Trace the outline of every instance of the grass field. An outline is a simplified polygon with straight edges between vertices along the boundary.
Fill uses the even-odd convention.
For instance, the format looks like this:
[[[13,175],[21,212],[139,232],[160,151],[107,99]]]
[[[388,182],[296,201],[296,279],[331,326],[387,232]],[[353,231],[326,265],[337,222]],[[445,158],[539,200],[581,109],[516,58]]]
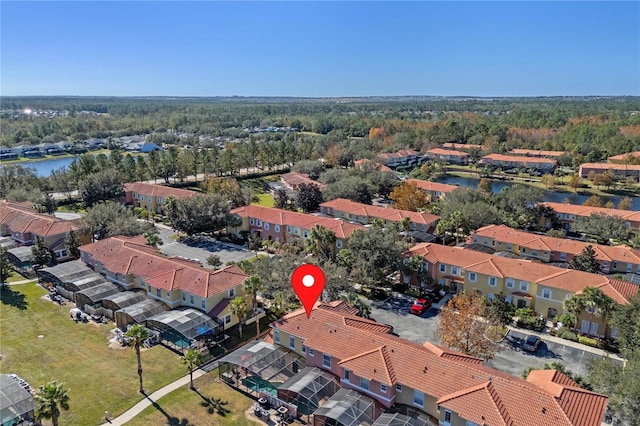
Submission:
[[[266,207],[274,207],[275,205],[275,201],[273,197],[269,194],[258,194],[257,197],[259,201],[255,202],[251,203],[254,205],[258,205]]]
[[[121,414],[143,398],[138,392],[138,384],[136,358],[133,348],[109,348],[107,338],[109,331],[114,327],[113,323],[99,326],[92,323],[75,323],[69,319],[70,305],[60,306],[42,298],[47,292],[36,284],[26,284],[9,287],[1,292],[0,305],[0,333],[1,351],[0,369],[1,373],[16,373],[37,389],[41,385],[53,380],[64,383],[69,390],[70,410],[62,413],[60,425],[93,425],[100,424],[106,410],[113,416]],[[144,388],[150,393],[186,374],[185,368],[177,355],[160,345],[142,352]]]
[[[178,426],[197,425],[223,425],[246,426],[258,424],[247,419],[244,413],[254,402],[242,394],[222,383],[217,378],[217,370],[199,378],[194,381],[197,391],[191,391],[185,386],[158,400],[154,406],[149,407],[127,424],[133,426],[160,425],[174,425]],[[210,403],[217,398],[228,404],[224,405],[225,415],[219,414]]]

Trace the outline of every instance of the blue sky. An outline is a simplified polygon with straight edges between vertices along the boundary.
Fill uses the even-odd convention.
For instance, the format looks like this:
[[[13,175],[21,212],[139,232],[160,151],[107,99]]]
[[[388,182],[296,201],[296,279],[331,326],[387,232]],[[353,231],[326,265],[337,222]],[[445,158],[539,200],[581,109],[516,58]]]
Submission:
[[[640,95],[640,2],[250,2],[18,2],[2,1],[0,5],[0,94],[6,95],[206,96],[372,96],[393,95],[508,96],[591,95]]]

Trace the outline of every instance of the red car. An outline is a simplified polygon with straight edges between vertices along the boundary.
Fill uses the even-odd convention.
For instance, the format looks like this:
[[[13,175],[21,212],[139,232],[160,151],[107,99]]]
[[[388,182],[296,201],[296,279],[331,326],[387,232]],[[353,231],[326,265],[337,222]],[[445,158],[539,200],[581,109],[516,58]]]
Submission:
[[[431,308],[432,304],[431,300],[427,298],[423,297],[417,299],[414,303],[411,308],[411,313],[417,315],[421,315]]]

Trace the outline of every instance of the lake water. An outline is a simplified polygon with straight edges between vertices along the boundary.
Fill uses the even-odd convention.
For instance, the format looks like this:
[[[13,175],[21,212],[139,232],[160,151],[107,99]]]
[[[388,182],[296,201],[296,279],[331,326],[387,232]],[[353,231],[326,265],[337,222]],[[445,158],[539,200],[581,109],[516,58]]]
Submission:
[[[46,177],[50,175],[52,171],[58,169],[62,167],[67,167],[67,169],[75,157],[64,157],[62,158],[57,158],[49,159],[38,161],[30,161],[26,162],[14,163],[12,164],[17,164],[26,167],[34,168],[38,176],[42,176]]]
[[[563,202],[563,200],[568,199],[571,204],[577,204],[582,205],[590,196],[572,193],[544,191],[544,201],[555,202]],[[475,189],[478,185],[479,179],[470,177],[445,176],[444,178],[438,180],[438,182],[454,185],[470,187]],[[515,181],[491,181],[492,185],[492,191],[495,193],[499,192],[506,187],[511,187],[519,182]],[[632,205],[631,210],[640,211],[640,197],[632,197]],[[623,197],[617,196],[612,196],[608,197],[603,197],[606,201],[611,200],[616,207]]]

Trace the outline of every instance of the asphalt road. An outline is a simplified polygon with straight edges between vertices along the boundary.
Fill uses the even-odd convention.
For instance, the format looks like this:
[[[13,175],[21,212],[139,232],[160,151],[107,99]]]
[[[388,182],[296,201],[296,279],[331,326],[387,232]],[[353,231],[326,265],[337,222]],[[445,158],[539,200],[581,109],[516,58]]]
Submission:
[[[501,351],[496,354],[493,360],[489,361],[486,365],[519,377],[527,367],[541,367],[546,363],[557,361],[562,363],[575,374],[586,375],[586,364],[589,359],[598,357],[598,355],[572,347],[561,344],[550,342],[544,340],[535,353],[529,353],[521,350],[521,341],[517,341],[517,338],[524,339],[526,333],[510,331],[501,345]],[[372,307],[371,316],[378,322],[393,325],[395,333],[406,339],[422,344],[426,341],[439,344],[435,334],[438,310],[433,308],[426,312],[420,317],[407,313],[400,313]]]
[[[206,263],[207,257],[212,254],[218,255],[225,264],[231,261],[238,262],[254,256],[254,253],[238,246],[219,242],[212,244],[205,248],[192,246],[172,240],[170,236],[174,234],[173,230],[162,227],[157,227],[159,234],[162,239],[164,244],[159,247],[164,254],[171,256],[180,256],[192,259],[197,259],[202,263],[204,267],[211,268]]]

